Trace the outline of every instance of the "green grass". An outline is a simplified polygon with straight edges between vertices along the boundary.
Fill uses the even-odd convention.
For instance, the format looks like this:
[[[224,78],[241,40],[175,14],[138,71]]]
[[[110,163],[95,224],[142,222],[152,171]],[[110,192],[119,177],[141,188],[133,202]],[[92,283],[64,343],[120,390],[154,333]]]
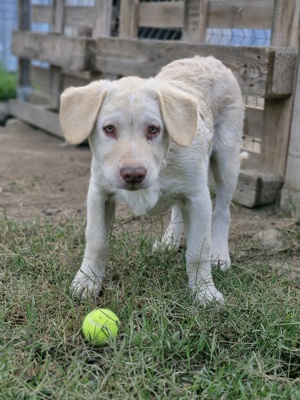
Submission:
[[[17,79],[16,74],[10,73],[5,70],[1,64],[0,65],[0,101],[2,101],[7,100],[11,98],[15,98],[17,93]]]
[[[84,222],[72,219],[66,219],[58,222],[39,220],[30,223],[1,220],[0,225],[1,234],[0,255],[2,267],[0,274],[0,399],[9,399],[150,399],[300,399],[300,314],[299,299],[289,278],[280,278],[267,266],[274,254],[263,254],[253,247],[251,256],[235,261],[231,270],[225,273],[214,271],[216,285],[225,294],[226,306],[212,304],[204,308],[194,303],[188,290],[184,268],[184,255],[171,252],[163,254],[152,254],[150,241],[142,235],[134,240],[129,232],[121,231],[111,238],[111,254],[104,288],[99,298],[83,303],[73,300],[69,292],[69,285],[80,263],[84,245]],[[122,325],[117,340],[109,346],[94,348],[82,339],[81,326],[84,316],[95,307],[111,308],[119,317]],[[293,241],[294,247],[287,247],[277,256],[295,258],[299,249],[300,227],[295,225],[286,232],[287,243]]]

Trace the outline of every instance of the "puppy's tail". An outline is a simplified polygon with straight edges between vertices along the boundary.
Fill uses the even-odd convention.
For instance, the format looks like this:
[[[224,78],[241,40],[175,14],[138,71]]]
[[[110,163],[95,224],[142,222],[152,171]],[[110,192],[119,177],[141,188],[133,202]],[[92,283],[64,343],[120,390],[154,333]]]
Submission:
[[[243,160],[245,160],[249,157],[249,153],[245,151],[242,151],[240,154],[239,159],[240,157],[240,162],[242,165]]]

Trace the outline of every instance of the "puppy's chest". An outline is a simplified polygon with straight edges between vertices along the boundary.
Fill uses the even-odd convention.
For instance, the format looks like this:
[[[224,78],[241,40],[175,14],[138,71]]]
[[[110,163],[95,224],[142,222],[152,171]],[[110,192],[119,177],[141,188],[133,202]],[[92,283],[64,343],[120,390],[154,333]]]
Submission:
[[[177,201],[179,196],[174,193],[170,191],[161,190],[159,186],[154,185],[154,186],[148,189],[144,190],[140,190],[132,192],[130,191],[120,190],[117,194],[117,200],[121,201],[126,203],[136,215],[147,215],[151,216],[160,214],[166,211]]]

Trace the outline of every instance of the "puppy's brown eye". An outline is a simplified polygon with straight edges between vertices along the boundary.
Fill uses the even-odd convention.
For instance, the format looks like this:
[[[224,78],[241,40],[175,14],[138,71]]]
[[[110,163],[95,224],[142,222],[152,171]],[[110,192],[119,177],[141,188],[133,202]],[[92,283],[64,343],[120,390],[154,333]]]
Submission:
[[[103,128],[103,129],[106,135],[112,137],[116,137],[116,130],[114,126],[112,125],[108,125],[104,127]]]
[[[160,130],[160,128],[154,125],[152,125],[148,127],[147,132],[147,138],[150,140],[157,136],[159,134]]]

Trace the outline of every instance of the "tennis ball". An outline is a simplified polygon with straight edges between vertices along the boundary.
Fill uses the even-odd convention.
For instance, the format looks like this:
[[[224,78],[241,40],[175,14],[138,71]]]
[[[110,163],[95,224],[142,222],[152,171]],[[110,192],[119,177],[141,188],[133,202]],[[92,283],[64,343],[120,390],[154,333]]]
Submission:
[[[117,316],[111,311],[107,309],[96,309],[89,313],[85,318],[83,322],[82,329],[83,334],[86,340],[90,341],[93,344],[99,346],[109,344],[111,338],[116,338],[120,322]]]

